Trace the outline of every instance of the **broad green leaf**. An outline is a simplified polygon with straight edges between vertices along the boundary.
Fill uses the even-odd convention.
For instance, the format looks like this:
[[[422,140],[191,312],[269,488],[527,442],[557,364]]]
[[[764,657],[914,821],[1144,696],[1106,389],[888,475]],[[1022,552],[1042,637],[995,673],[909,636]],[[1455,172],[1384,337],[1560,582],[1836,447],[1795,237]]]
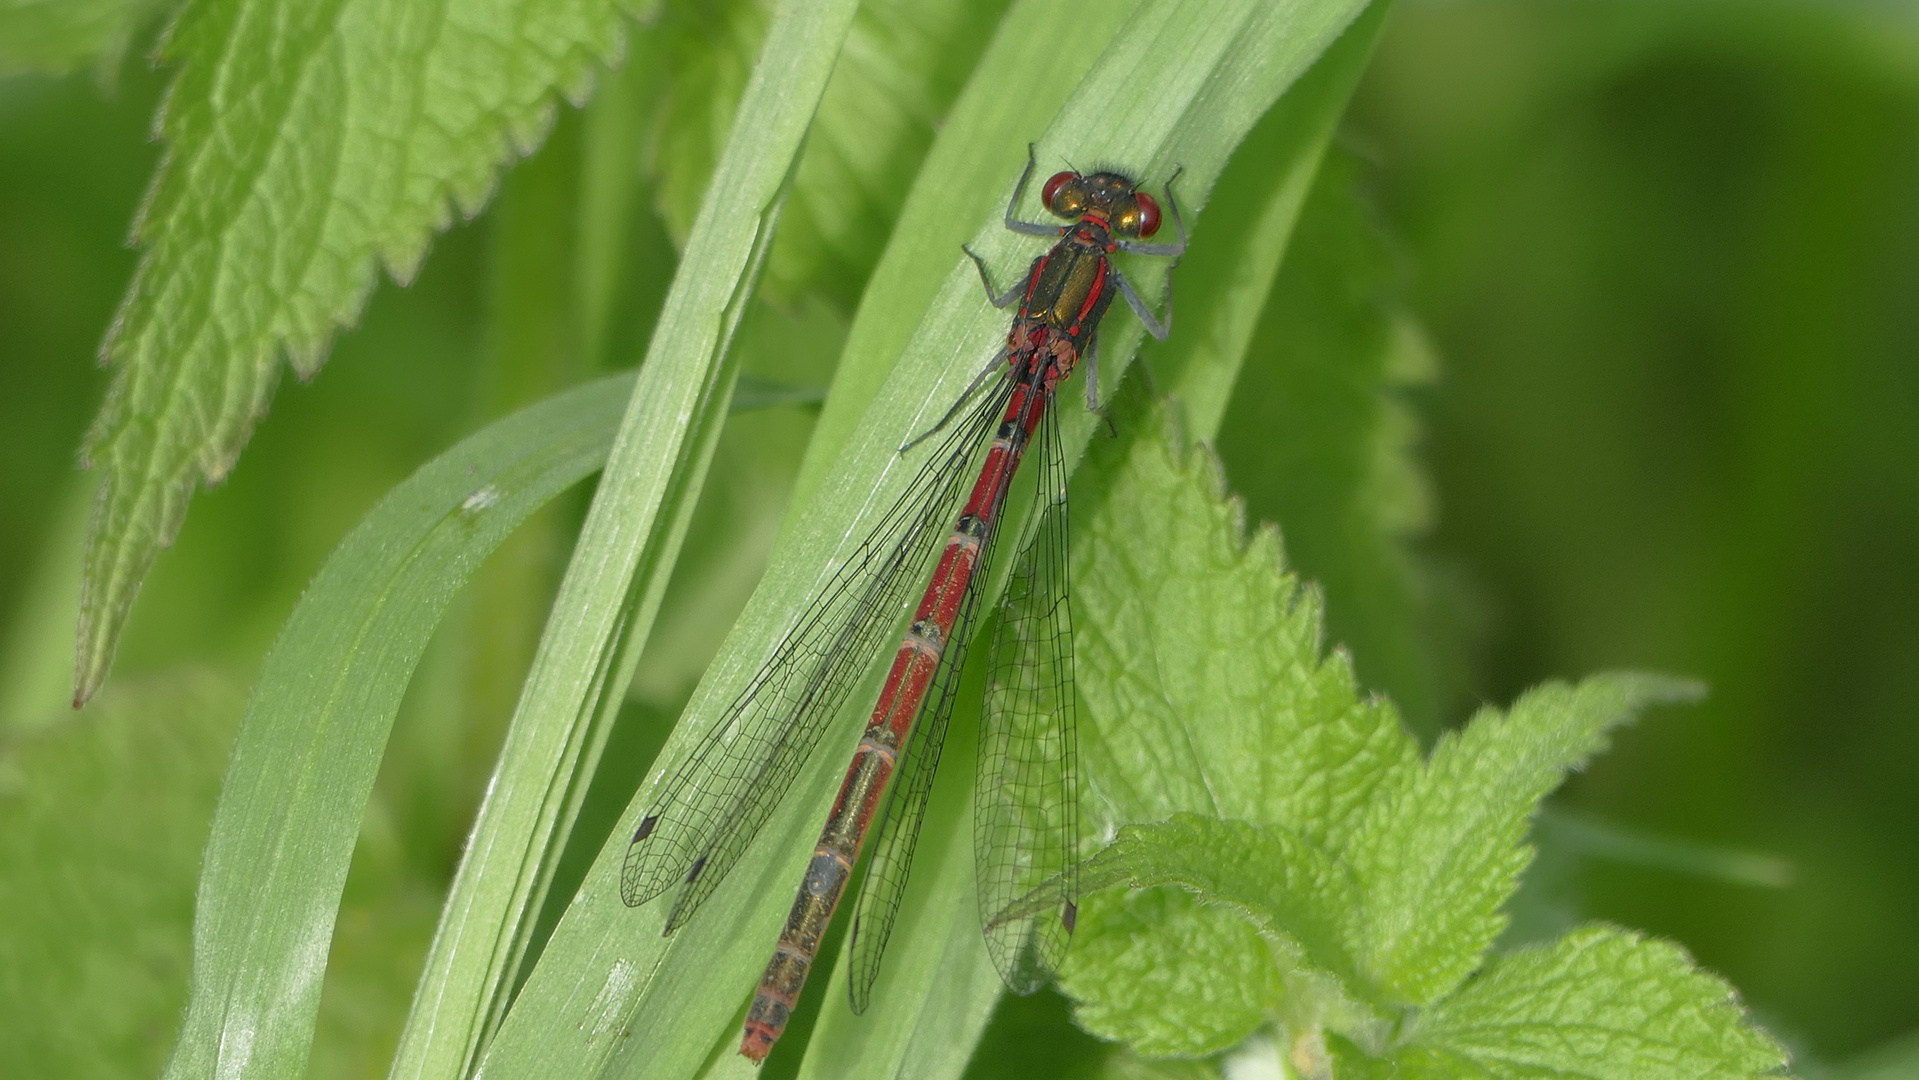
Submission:
[[[702,684],[654,776],[680,757],[763,661],[793,613],[898,491],[917,460],[896,453],[901,441],[931,424],[985,362],[1004,333],[1004,315],[980,302],[978,278],[957,247],[970,237],[993,264],[1019,270],[1037,251],[1003,234],[998,217],[1024,159],[1024,141],[1040,133],[1074,81],[1056,44],[1069,37],[1092,52],[1085,5],[1027,3],[1011,10],[994,45],[942,131],[868,292],[809,454],[801,501],[757,593]],[[663,912],[620,905],[614,879],[633,821],[614,834],[536,966],[481,1068],[510,1076],[538,1068],[619,1075],[687,1075],[713,1055],[730,1059],[737,1013],[763,963],[841,764],[822,752],[742,865],[708,901],[696,922],[667,943],[657,938]],[[1231,147],[1285,85],[1343,28],[1358,6],[1328,3],[1289,13],[1266,7],[1150,3],[1126,12],[1100,8],[1101,17],[1125,21],[1125,33],[1102,53],[1071,51],[1074,59],[1095,61],[1090,76],[1040,141],[1040,157],[1122,161],[1141,176],[1167,176],[1176,160],[1187,164],[1182,201],[1197,211]],[[947,984],[995,988],[975,926],[945,915],[925,924],[966,933],[965,951],[896,935],[887,975],[908,987]],[[845,1020],[882,1033],[860,1071],[887,1072],[937,1039],[942,1069],[959,1070],[973,1035],[913,1018],[924,992],[887,997],[884,1007],[902,1012]],[[1130,353],[1129,317],[1118,313],[1101,347],[1115,367]],[[1135,271],[1143,291],[1156,297],[1164,265],[1144,261]],[[971,904],[970,887],[941,888],[941,904]],[[1074,403],[1066,415],[1083,436],[1093,426]],[[827,986],[826,1009],[842,1010],[843,993]],[[637,816],[650,794],[643,789],[630,813]],[[816,1039],[841,1022],[827,1015]],[[968,966],[933,965],[943,955]],[[984,1022],[985,1006],[966,1011]]]
[[[0,1058],[11,1076],[153,1076],[186,997],[195,876],[227,753],[244,704],[244,687],[225,675],[185,670],[115,683],[87,712],[24,737],[0,742],[0,939]]]
[[[207,846],[194,924],[194,977],[184,1026],[168,1066],[168,1076],[298,1076],[305,1065],[331,933],[348,864],[394,715],[432,630],[461,584],[526,515],[603,464],[630,374],[584,386],[500,421],[429,463],[381,502],[345,540],[316,577],[269,654],[241,725]]]
[[[1651,675],[1614,674],[1591,677],[1574,687],[1553,682],[1527,692],[1507,712],[1483,708],[1462,731],[1446,733],[1423,766],[1401,766],[1386,796],[1373,804],[1349,855],[1365,899],[1352,928],[1352,945],[1370,988],[1400,1003],[1423,1004],[1438,1000],[1473,972],[1507,920],[1501,910],[1533,853],[1524,838],[1539,801],[1605,743],[1606,732],[1652,705],[1697,699],[1701,692],[1697,684]]]
[[[1348,914],[1360,901],[1348,868],[1285,828],[1183,813],[1161,822],[1125,826],[1110,844],[1078,866],[1081,891],[1091,893],[1125,884],[1130,890],[1177,884],[1209,903],[1231,906],[1262,932],[1289,939],[1305,949],[1308,964],[1350,977],[1351,961],[1345,954],[1341,931]],[[1034,909],[1016,903],[1000,917],[1015,920],[1051,906],[1038,901]]]
[[[105,675],[119,629],[153,557],[175,537],[196,483],[223,478],[267,406],[284,356],[303,378],[318,371],[334,331],[354,322],[382,264],[402,282],[416,270],[432,232],[485,203],[501,164],[540,141],[562,94],[583,98],[598,63],[617,55],[622,34],[617,0],[457,2],[346,0],[309,4],[264,0],[206,0],[188,5],[168,33],[160,57],[179,68],[158,128],[169,149],[133,233],[145,251],[103,350],[117,375],[88,438],[87,459],[105,474],[88,542],[78,638],[76,697],[85,699]]]
[[[1365,1062],[1348,1047],[1339,1057],[1340,1075],[1382,1075],[1407,1080],[1734,1080],[1782,1074],[1787,1056],[1775,1042],[1748,1023],[1733,991],[1724,981],[1697,968],[1685,951],[1671,944],[1607,926],[1587,926],[1548,946],[1532,947],[1497,959],[1453,997],[1422,1013],[1405,1038],[1385,1052],[1385,1062]]]
[[[1224,1050],[1247,1036],[1268,1020],[1272,1002],[1282,993],[1283,962],[1247,919],[1221,915],[1191,893],[1177,889],[1153,889],[1114,896],[1095,919],[1083,919],[1075,937],[1069,971],[1095,971],[1112,985],[1105,993],[1086,994],[1075,1012],[1075,1023],[1097,1037],[1127,1043],[1134,1052],[1149,1057],[1193,1057]],[[1080,979],[1069,974],[1061,985],[1077,998],[1085,990]]]
[[[569,832],[662,601],[720,434],[741,359],[731,347],[770,244],[803,140],[856,7],[852,0],[832,0],[778,10],[682,256],[610,456],[509,727],[501,757],[460,863],[396,1060],[394,1077],[454,1077],[468,1073],[506,1013]],[[545,1048],[527,1071],[550,1072]]]
[[[1093,832],[1190,813],[1286,827],[1314,846],[1339,853],[1387,778],[1416,764],[1418,750],[1383,699],[1361,699],[1345,654],[1324,651],[1319,597],[1285,569],[1277,533],[1267,526],[1246,537],[1238,504],[1226,497],[1215,461],[1202,451],[1182,452],[1179,433],[1162,411],[1135,408],[1123,416],[1134,437],[1093,443],[1087,467],[1098,496],[1077,504],[1074,561],[1077,666],[1087,709],[1082,737],[1090,828]]]
[[[1187,812],[1242,819],[1221,829],[1283,826],[1303,840],[1302,851],[1274,852],[1273,890],[1301,891],[1290,903],[1307,906],[1306,961],[1345,977],[1345,993],[1428,1002],[1476,968],[1503,921],[1498,912],[1529,852],[1520,841],[1536,804],[1571,767],[1599,748],[1603,732],[1648,704],[1687,697],[1691,685],[1644,676],[1601,677],[1576,688],[1548,687],[1524,697],[1506,717],[1489,710],[1461,734],[1447,738],[1424,765],[1383,702],[1360,703],[1341,657],[1320,658],[1316,601],[1283,574],[1270,531],[1244,545],[1235,506],[1223,498],[1206,460],[1182,455],[1163,437],[1092,449],[1093,475],[1113,475],[1105,501],[1079,533],[1075,559],[1084,603],[1079,640],[1083,686],[1091,724],[1084,756],[1093,802],[1112,826]],[[1070,962],[1064,984],[1109,1036],[1168,1046],[1151,1017],[1177,1007],[1177,995],[1156,996],[1091,952]],[[1141,884],[1167,878],[1243,908],[1246,889],[1223,878],[1229,852],[1254,846],[1244,837],[1181,871],[1165,860]],[[1197,983],[1243,961],[1168,948],[1157,969],[1165,987]],[[1185,1030],[1189,1052],[1218,1047],[1247,1030],[1243,1012],[1199,1010]],[[1137,918],[1111,893],[1087,897],[1080,932],[1094,938]],[[1266,1002],[1275,1016],[1321,1007],[1288,993]],[[1313,945],[1330,918],[1345,948]],[[1113,863],[1135,876],[1134,851],[1122,846]],[[1107,880],[1098,857],[1086,863],[1090,886]],[[1184,911],[1168,939],[1193,934]],[[1339,1006],[1339,988],[1325,987],[1321,1005]],[[1215,918],[1240,918],[1215,907],[1200,910]],[[1357,981],[1343,956],[1360,961]],[[1284,918],[1264,925],[1285,932]]]
[[[1345,868],[1331,865],[1381,784],[1416,762],[1417,749],[1383,700],[1361,701],[1343,654],[1322,654],[1317,597],[1285,572],[1272,529],[1245,536],[1237,505],[1224,496],[1215,465],[1201,452],[1186,453],[1165,411],[1133,407],[1115,412],[1130,438],[1092,444],[1086,475],[1104,497],[1077,508],[1075,546],[1077,653],[1083,698],[1082,751],[1092,829],[1112,835],[1129,821],[1213,818],[1221,831],[1273,829],[1262,846],[1324,853],[1267,869],[1273,887],[1320,889],[1260,906],[1302,909],[1300,936],[1318,944],[1318,967],[1345,971],[1344,912],[1354,896]],[[1276,979],[1300,958],[1273,952],[1235,908],[1182,900],[1166,909],[1178,916],[1159,945],[1140,940],[1139,912],[1123,893],[1086,895],[1077,935],[1089,941],[1120,933],[1161,956],[1155,985],[1139,989],[1097,951],[1074,947],[1061,983],[1103,1035],[1183,1053],[1223,1048],[1249,1032],[1251,1011],[1185,1010],[1174,987],[1211,984],[1224,971],[1257,973],[1238,991],[1270,1016],[1285,1004]],[[1180,947],[1196,923],[1209,923],[1208,940],[1248,942],[1253,951],[1224,954]],[[1177,1051],[1155,1017],[1170,1011],[1186,1021]],[[1188,885],[1206,893],[1198,874]]]
[[[0,0],[0,76],[30,72],[59,73],[91,65],[104,72],[119,64],[133,36],[163,5],[164,0]]]

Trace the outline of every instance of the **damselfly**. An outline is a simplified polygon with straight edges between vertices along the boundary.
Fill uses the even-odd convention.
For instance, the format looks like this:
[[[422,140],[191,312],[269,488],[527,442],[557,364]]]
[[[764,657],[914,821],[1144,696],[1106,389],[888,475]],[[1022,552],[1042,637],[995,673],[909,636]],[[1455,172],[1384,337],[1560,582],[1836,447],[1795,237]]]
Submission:
[[[1078,833],[1075,710],[1067,557],[1066,470],[1053,402],[1057,388],[1085,357],[1087,405],[1097,411],[1097,331],[1114,296],[1123,296],[1150,333],[1164,340],[1170,325],[1155,318],[1110,258],[1117,251],[1176,257],[1185,251],[1185,229],[1168,180],[1164,193],[1181,238],[1170,244],[1146,243],[1161,225],[1158,203],[1120,173],[1061,171],[1043,185],[1042,201],[1066,226],[1018,220],[1016,210],[1036,167],[1031,152],[1003,219],[1015,233],[1058,238],[1051,250],[1035,259],[1023,283],[999,293],[981,257],[967,249],[996,308],[1020,303],[1005,344],[937,426],[901,451],[944,429],[947,434],[902,496],[830,580],[706,740],[665,784],[634,834],[622,871],[622,898],[634,907],[678,886],[664,932],[683,926],[744,853],[901,619],[911,589],[940,551],[850,765],[748,1014],[740,1052],[761,1062],[782,1033],[875,817],[880,824],[852,926],[850,996],[855,1012],[865,1009],[898,910],[1011,485],[1030,444],[1039,446],[1039,481],[991,647],[974,799],[978,897],[986,945],[1008,987],[1023,994],[1042,986],[1063,957],[1076,918]],[[1007,920],[1000,913],[1043,886],[1053,893],[1045,913]],[[983,447],[983,460],[956,520],[953,513]]]

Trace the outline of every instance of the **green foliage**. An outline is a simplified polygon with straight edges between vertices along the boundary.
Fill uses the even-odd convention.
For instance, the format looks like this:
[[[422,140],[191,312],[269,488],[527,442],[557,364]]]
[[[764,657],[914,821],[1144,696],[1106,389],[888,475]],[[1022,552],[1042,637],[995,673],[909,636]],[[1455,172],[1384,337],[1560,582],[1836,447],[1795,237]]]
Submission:
[[[1436,361],[1404,295],[1407,270],[1377,220],[1377,208],[1362,190],[1362,169],[1350,151],[1329,154],[1247,347],[1249,359],[1228,408],[1218,446],[1235,489],[1245,494],[1252,516],[1284,523],[1289,556],[1327,593],[1328,636],[1349,648],[1362,681],[1390,696],[1411,728],[1428,739],[1436,732],[1442,641],[1434,641],[1430,572],[1415,563],[1407,542],[1426,530],[1433,516],[1429,482],[1414,450],[1419,428],[1409,395],[1436,381]]]
[[[1341,1074],[1398,1076],[1414,1080],[1431,1077],[1644,1078],[1737,1078],[1775,1074],[1784,1063],[1778,1046],[1746,1023],[1733,993],[1723,981],[1699,971],[1682,949],[1610,927],[1589,925],[1551,945],[1533,947],[1495,959],[1475,981],[1420,1016],[1413,1031],[1388,1053],[1389,1068],[1353,1054],[1343,1040],[1333,1040]]]
[[[1062,981],[1089,1029],[1151,1055],[1197,1056],[1230,1047],[1271,1017],[1296,1041],[1334,1031],[1377,1052],[1397,1053],[1405,1030],[1427,1035],[1500,1002],[1541,1008],[1533,1029],[1490,1034],[1459,1052],[1476,1061],[1528,1060],[1527,1041],[1573,1040],[1593,1020],[1637,1034],[1579,1048],[1606,1075],[1627,1076],[1681,1054],[1674,1076],[1705,1062],[1716,1075],[1759,1075],[1784,1063],[1769,1039],[1746,1026],[1722,987],[1665,945],[1614,935],[1595,946],[1588,931],[1555,947],[1554,962],[1499,958],[1462,990],[1505,923],[1501,910],[1531,855],[1524,833],[1539,800],[1604,744],[1605,733],[1649,705],[1696,697],[1695,686],[1652,676],[1608,676],[1532,690],[1504,713],[1485,709],[1421,760],[1417,746],[1382,700],[1361,701],[1344,654],[1322,655],[1320,600],[1285,572],[1271,529],[1242,539],[1238,506],[1224,497],[1215,465],[1133,416],[1130,439],[1094,447],[1086,472],[1102,500],[1076,533],[1082,684],[1088,707],[1087,802],[1113,843],[1081,865],[1085,889],[1178,885],[1209,906],[1166,895],[1095,894],[1084,907],[1080,944]],[[1656,1030],[1599,1008],[1615,994],[1646,1002],[1660,995],[1716,1001]],[[1550,1010],[1544,1003],[1608,979],[1619,986]],[[1473,1075],[1472,1066],[1437,1067],[1431,1075]],[[1394,1020],[1406,1006],[1422,1007],[1416,1019]]]
[[[219,0],[189,6],[164,47],[178,73],[162,129],[170,153],[141,220],[142,261],[108,346],[117,374],[92,445],[108,476],[89,544],[80,691],[96,686],[145,568],[178,528],[195,483],[225,475],[271,395],[283,354],[307,377],[372,291],[378,262],[410,281],[432,232],[487,201],[500,165],[543,139],[560,95],[597,98],[519,173],[493,216],[479,416],[495,414],[650,343],[639,375],[583,386],[483,430],[394,490],[328,560],[266,660],[232,759],[200,879],[192,993],[169,1075],[381,1072],[403,1077],[738,1074],[736,1022],[841,761],[824,752],[699,922],[663,940],[658,909],[625,910],[610,882],[650,784],[705,731],[826,573],[912,470],[894,448],[943,409],[1005,331],[957,246],[968,239],[1005,277],[1040,250],[997,222],[1029,138],[1043,162],[1119,163],[1156,183],[1173,173],[1196,240],[1181,271],[1181,335],[1145,350],[1151,377],[1125,380],[1112,439],[1064,392],[1075,456],[1075,579],[1089,839],[1080,930],[1062,983],[1082,1029],[1126,1045],[1107,1054],[1051,1029],[1060,1075],[1179,1078],[1268,1066],[1308,1076],[1753,1076],[1784,1061],[1722,984],[1670,944],[1593,924],[1519,952],[1496,953],[1538,803],[1644,706],[1696,696],[1691,683],[1627,674],[1547,685],[1479,714],[1424,753],[1387,698],[1366,696],[1337,634],[1429,730],[1438,726],[1451,654],[1428,641],[1420,573],[1402,546],[1429,516],[1403,393],[1433,371],[1347,154],[1325,152],[1387,11],[1385,3],[990,0],[801,5],[665,3],[646,11],[618,74],[594,73],[623,38],[619,6],[301,9]],[[877,1003],[854,1018],[835,970],[768,1069],[802,1076],[937,1075],[997,1075],[1022,1055],[982,1033],[1000,995],[973,912],[968,771],[978,672],[968,684]],[[423,815],[464,823],[453,765],[409,774],[386,745],[405,693],[462,700],[416,746],[486,757],[453,734],[478,699],[511,695],[522,659],[486,672],[489,626],[453,624],[445,662],[427,648],[455,593],[518,522],[610,457],[430,943],[441,879],[406,863]],[[94,775],[53,763],[39,808],[0,822],[0,840],[42,875],[104,828],[79,805],[136,768],[124,753]],[[175,898],[153,980],[111,1013],[150,1028],[177,1002],[181,893],[208,790],[183,783],[141,883]],[[1289,570],[1272,529],[1247,536],[1210,455],[1183,445],[1221,432],[1224,447],[1276,474],[1289,541],[1310,552],[1334,609]],[[733,407],[815,400],[836,353],[843,356],[801,462],[805,424],[721,429]],[[131,6],[23,62],[46,68],[112,54],[139,15]],[[525,639],[551,579],[527,578],[470,600],[468,624],[511,618]],[[1101,344],[1108,397],[1140,341],[1137,322],[1117,308]],[[1121,256],[1122,269],[1158,304],[1164,264]],[[160,695],[137,711],[161,732],[195,706]],[[59,1061],[80,1037],[50,1022],[31,1051]],[[24,949],[19,971],[98,962]],[[17,892],[22,927],[51,924],[55,909]],[[108,1031],[99,1061],[152,1054]],[[566,521],[551,512],[530,527],[551,547]],[[1147,386],[1179,396],[1162,410],[1140,404]],[[655,730],[691,695],[670,742]],[[122,940],[103,920],[88,947]]]
[[[104,490],[89,533],[75,697],[83,701],[103,679],[121,626],[156,552],[174,541],[195,484],[225,477],[270,400],[284,356],[304,378],[318,370],[335,330],[356,320],[382,263],[402,282],[414,276],[432,231],[485,203],[502,164],[543,137],[562,93],[580,100],[591,86],[592,64],[615,55],[621,38],[620,8],[610,0],[515,5],[301,4],[285,19],[270,15],[271,4],[218,0],[187,6],[167,34],[160,56],[179,67],[159,129],[170,150],[133,230],[144,255],[103,350],[118,375],[89,437],[87,457],[104,472]]]

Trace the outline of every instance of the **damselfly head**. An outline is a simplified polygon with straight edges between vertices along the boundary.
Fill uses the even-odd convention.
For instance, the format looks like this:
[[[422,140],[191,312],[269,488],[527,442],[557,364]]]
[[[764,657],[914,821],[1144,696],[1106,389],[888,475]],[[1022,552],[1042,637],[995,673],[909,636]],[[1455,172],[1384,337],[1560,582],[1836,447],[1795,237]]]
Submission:
[[[1160,227],[1160,209],[1152,196],[1136,190],[1137,185],[1128,177],[1112,172],[1080,173],[1066,170],[1049,178],[1042,191],[1043,202],[1053,214],[1069,220],[1077,220],[1090,216],[1101,219],[1113,233],[1128,239],[1151,237]]]

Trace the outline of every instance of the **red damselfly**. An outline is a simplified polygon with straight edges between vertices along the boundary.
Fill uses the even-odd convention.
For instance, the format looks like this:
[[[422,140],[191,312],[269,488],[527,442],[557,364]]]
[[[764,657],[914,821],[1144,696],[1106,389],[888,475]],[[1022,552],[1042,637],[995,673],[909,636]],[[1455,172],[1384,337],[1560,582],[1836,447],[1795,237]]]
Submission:
[[[1039,476],[1017,563],[1008,581],[991,650],[974,799],[980,911],[988,950],[1010,989],[1027,994],[1043,985],[1064,955],[1076,915],[1077,787],[1071,617],[1067,599],[1066,465],[1053,404],[1055,391],[1085,358],[1087,407],[1097,411],[1097,336],[1100,320],[1115,296],[1122,296],[1152,334],[1163,340],[1171,324],[1157,320],[1110,258],[1118,251],[1176,257],[1185,251],[1185,230],[1168,181],[1164,192],[1180,236],[1175,244],[1146,243],[1161,225],[1158,203],[1117,172],[1060,172],[1045,182],[1041,200],[1066,226],[1018,220],[1015,213],[1036,166],[1031,153],[1003,218],[1013,232],[1058,239],[1016,286],[998,293],[983,260],[968,248],[995,307],[1019,306],[1006,342],[940,423],[901,451],[944,429],[948,433],[902,496],[829,581],[699,749],[672,774],[638,826],[622,867],[622,898],[634,907],[678,886],[664,931],[670,934],[693,916],[748,847],[900,621],[913,585],[934,565],[844,779],[747,1018],[740,1052],[761,1062],[782,1033],[875,818],[880,824],[852,926],[850,996],[855,1012],[865,1009],[899,905],[1011,485],[1030,444],[1039,446]],[[1011,921],[996,916],[1043,885],[1057,892],[1051,911]],[[954,513],[969,476],[976,477],[956,519]]]

